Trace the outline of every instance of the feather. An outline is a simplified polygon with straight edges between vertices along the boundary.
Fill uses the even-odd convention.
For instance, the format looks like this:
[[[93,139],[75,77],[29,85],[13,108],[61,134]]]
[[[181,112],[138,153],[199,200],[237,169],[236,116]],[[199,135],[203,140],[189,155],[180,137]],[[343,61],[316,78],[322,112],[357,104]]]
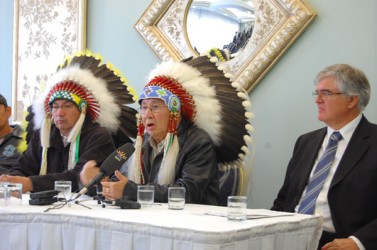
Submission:
[[[34,119],[35,113],[34,115],[33,107],[30,105],[27,109],[28,114],[26,115],[25,119],[27,123],[26,130],[26,142],[28,145],[34,133]]]
[[[210,86],[214,87],[216,92],[216,98],[221,106],[221,110],[219,114],[221,126],[219,133],[220,143],[215,143],[216,147],[215,150],[219,163],[230,162],[236,161],[240,159],[239,154],[243,154],[242,148],[246,147],[247,143],[244,139],[244,136],[249,136],[249,131],[246,129],[249,124],[248,117],[244,115],[251,113],[246,110],[250,107],[247,94],[238,91],[229,79],[219,67],[205,56],[195,58],[191,58],[184,62],[197,69],[205,78],[209,79]]]
[[[137,133],[136,116],[137,111],[131,107],[127,106],[135,102],[135,97],[133,93],[133,88],[125,84],[126,80],[121,76],[119,70],[115,70],[112,65],[103,63],[101,57],[87,50],[76,53],[72,58],[67,57],[63,64],[59,67],[57,71],[49,80],[46,85],[46,89],[42,94],[39,101],[33,105],[32,111],[36,114],[30,114],[29,119],[33,120],[29,127],[35,130],[41,127],[45,112],[50,112],[49,102],[52,95],[58,91],[64,91],[75,94],[82,100],[87,101],[87,115],[104,127],[117,138],[118,143],[132,141],[131,138],[136,138]],[[75,134],[78,133],[81,128],[75,128]]]

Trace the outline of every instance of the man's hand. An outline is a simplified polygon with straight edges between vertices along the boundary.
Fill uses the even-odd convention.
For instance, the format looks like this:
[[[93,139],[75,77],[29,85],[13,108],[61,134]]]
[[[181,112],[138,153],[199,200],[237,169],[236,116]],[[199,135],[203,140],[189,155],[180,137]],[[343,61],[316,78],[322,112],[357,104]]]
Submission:
[[[86,186],[91,180],[93,178],[97,175],[99,174],[100,169],[97,165],[96,161],[92,160],[90,161],[89,161],[84,165],[82,170],[80,173],[80,180],[83,186]]]
[[[5,175],[1,175],[0,177],[0,181],[5,182],[17,183],[21,183],[22,185],[22,192],[24,193],[33,191],[33,184],[30,178],[21,176],[15,176]]]
[[[321,249],[322,250],[344,250],[360,250],[355,242],[355,241],[350,238],[344,238],[340,239],[336,239],[324,245]]]
[[[105,199],[115,200],[122,199],[123,195],[123,191],[125,186],[128,181],[128,178],[123,175],[117,170],[115,172],[115,176],[117,177],[119,181],[115,182],[106,182],[108,181],[101,182],[102,186],[103,195],[107,198]]]

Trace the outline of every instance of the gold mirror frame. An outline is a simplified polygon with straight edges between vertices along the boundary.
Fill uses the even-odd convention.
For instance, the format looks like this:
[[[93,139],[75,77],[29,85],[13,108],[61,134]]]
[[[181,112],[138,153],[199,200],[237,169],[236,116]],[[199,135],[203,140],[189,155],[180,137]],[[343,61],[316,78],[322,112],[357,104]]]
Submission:
[[[257,0],[255,7],[255,13],[256,17],[254,29],[251,38],[243,50],[234,58],[226,62],[222,63],[225,67],[233,76],[232,80],[237,81],[249,92],[256,87],[256,86],[272,67],[298,37],[314,19],[316,14],[304,0]],[[163,61],[167,61],[172,59],[177,61],[197,54],[192,48],[187,36],[186,29],[186,18],[192,0],[153,0],[134,26],[137,31],[149,45],[157,56]]]

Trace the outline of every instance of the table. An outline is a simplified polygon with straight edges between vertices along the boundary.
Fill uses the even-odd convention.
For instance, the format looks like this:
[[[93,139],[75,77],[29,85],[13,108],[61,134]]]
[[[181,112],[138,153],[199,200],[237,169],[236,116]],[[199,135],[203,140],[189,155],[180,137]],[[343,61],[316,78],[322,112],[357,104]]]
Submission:
[[[4,206],[0,206],[0,250],[25,250],[29,249],[42,250],[74,250],[93,249],[98,250],[137,249],[144,250],[148,249],[211,250],[231,250],[254,249],[270,250],[275,249],[284,250],[315,249],[322,230],[322,218],[317,216],[294,214],[281,214],[272,211],[260,209],[248,209],[248,214],[267,214],[284,216],[249,220],[241,222],[231,222],[224,217],[209,215],[205,212],[226,213],[226,207],[186,204],[185,210],[169,210],[166,204],[156,204],[151,207],[143,207],[139,209],[121,209],[115,206],[107,206],[103,208],[90,198],[79,203],[91,208],[86,208],[77,204],[44,212],[49,206],[32,206],[28,204],[29,196],[24,194],[22,204]]]

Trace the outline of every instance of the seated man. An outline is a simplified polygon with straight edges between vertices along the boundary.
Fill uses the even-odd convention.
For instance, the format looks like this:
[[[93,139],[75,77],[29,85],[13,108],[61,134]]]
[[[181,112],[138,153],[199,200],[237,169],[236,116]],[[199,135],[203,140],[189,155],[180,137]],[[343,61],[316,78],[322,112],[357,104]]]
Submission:
[[[230,162],[238,159],[238,153],[245,142],[243,137],[247,132],[246,128],[245,109],[242,105],[242,99],[238,97],[236,89],[232,87],[228,79],[224,77],[223,72],[217,69],[215,64],[206,57],[201,57],[191,60],[189,65],[182,62],[160,64],[151,74],[150,80],[142,92],[139,98],[140,109],[139,130],[135,146],[135,153],[120,171],[115,172],[118,182],[102,181],[103,193],[107,199],[118,199],[125,198],[136,201],[137,195],[137,185],[150,184],[155,185],[155,202],[167,202],[168,186],[182,186],[186,188],[186,202],[191,203],[219,205],[219,163]],[[232,113],[222,106],[225,96],[216,92],[215,84],[222,84],[222,94],[227,93],[228,101],[232,108]],[[230,118],[235,125],[234,130],[229,129],[227,122]],[[206,77],[203,69],[212,74],[213,78]],[[237,125],[237,115],[233,114],[240,114],[240,121]],[[229,136],[221,133],[225,131],[230,132]],[[237,142],[232,145],[228,140],[233,140]],[[189,66],[199,62],[200,66]]]
[[[26,150],[6,175],[1,176],[1,181],[23,183],[23,192],[34,192],[54,189],[54,180],[70,180],[72,184],[72,190],[77,191],[81,185],[86,185],[97,172],[93,171],[82,171],[83,167],[88,161],[93,160],[100,164],[116,149],[110,131],[116,133],[121,138],[126,138],[130,140],[122,131],[127,131],[128,135],[135,137],[137,131],[136,118],[124,118],[135,116],[136,110],[126,108],[123,104],[132,103],[132,97],[124,84],[124,79],[118,75],[107,65],[99,65],[101,61],[87,52],[67,60],[54,76],[50,78],[45,90],[40,97],[33,105],[34,118],[31,123],[36,131],[32,135]],[[120,89],[124,91],[123,96],[116,96]],[[122,126],[128,126],[127,130]],[[122,119],[123,124],[119,125]],[[128,115],[126,111],[131,111]],[[117,129],[122,129],[120,133]]]
[[[11,167],[17,160],[21,154],[20,143],[23,142],[22,133],[22,128],[18,125],[9,125],[9,119],[11,115],[11,107],[7,103],[6,99],[0,94],[0,174],[2,174],[9,170]]]
[[[272,210],[295,212],[306,214],[315,214],[323,216],[323,230],[318,248],[323,250],[330,249],[377,249],[377,163],[376,159],[377,147],[377,125],[369,122],[362,113],[369,102],[371,90],[369,82],[363,71],[346,64],[336,64],[327,67],[318,73],[315,80],[316,90],[313,94],[318,108],[318,119],[325,123],[326,127],[301,135],[296,142],[291,160],[288,165],[284,182],[273,203]]]

